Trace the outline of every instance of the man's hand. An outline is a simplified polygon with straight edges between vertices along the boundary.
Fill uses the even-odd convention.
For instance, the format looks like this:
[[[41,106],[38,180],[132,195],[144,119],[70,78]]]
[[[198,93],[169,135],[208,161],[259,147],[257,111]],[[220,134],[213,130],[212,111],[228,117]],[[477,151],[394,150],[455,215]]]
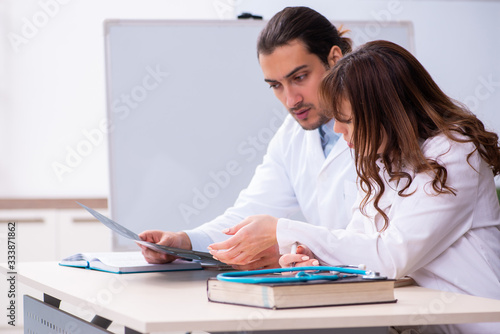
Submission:
[[[139,236],[141,240],[161,245],[191,250],[192,248],[191,242],[187,234],[183,232],[173,232],[152,230],[142,232]],[[142,248],[142,253],[147,262],[155,264],[173,262],[177,257],[169,255],[164,253],[160,253],[150,249],[143,245],[137,244]]]
[[[279,261],[278,263],[280,257],[278,244],[274,244],[276,245],[270,247],[262,252],[256,255],[254,260],[248,264],[244,265],[233,265],[233,268],[237,270],[249,270],[264,269],[279,268]]]
[[[223,233],[234,236],[225,241],[213,244],[208,247],[211,254],[217,259],[238,269],[254,269],[264,267],[275,267],[278,265],[277,261],[279,257],[276,235],[277,218],[267,215],[257,215],[248,217],[240,223],[231,228],[224,230]]]

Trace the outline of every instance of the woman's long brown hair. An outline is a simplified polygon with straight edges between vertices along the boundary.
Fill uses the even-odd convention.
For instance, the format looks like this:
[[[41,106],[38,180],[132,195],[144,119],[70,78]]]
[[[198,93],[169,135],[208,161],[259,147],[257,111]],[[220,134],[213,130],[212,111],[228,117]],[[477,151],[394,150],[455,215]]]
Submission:
[[[380,158],[392,182],[407,180],[405,186],[397,193],[401,196],[411,196],[405,193],[412,183],[412,175],[404,170],[418,173],[427,172],[433,174],[432,187],[437,195],[444,193],[456,194],[456,190],[447,183],[448,170],[437,161],[426,158],[421,151],[419,142],[442,133],[456,142],[471,142],[477,148],[467,156],[467,161],[476,150],[489,165],[494,175],[500,174],[500,151],[497,133],[486,131],[482,122],[463,105],[448,97],[437,85],[426,70],[411,53],[398,45],[387,41],[374,41],[365,44],[343,58],[328,72],[320,87],[320,100],[326,115],[334,118],[339,122],[347,121],[339,110],[343,100],[347,99],[351,103],[354,129],[351,139],[355,149],[355,164],[361,187],[367,194],[361,204],[361,211],[366,214],[365,207],[374,192],[374,207],[384,217],[385,223],[382,231],[388,227],[389,220],[378,204],[385,190],[376,162]],[[382,153],[377,153],[385,134],[387,141]]]

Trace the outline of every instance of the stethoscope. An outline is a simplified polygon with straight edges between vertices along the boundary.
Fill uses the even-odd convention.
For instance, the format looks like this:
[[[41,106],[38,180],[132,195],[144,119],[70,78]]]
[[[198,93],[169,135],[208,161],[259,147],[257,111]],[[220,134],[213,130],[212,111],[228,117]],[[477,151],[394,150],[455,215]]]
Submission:
[[[343,265],[339,266],[317,266],[293,267],[269,269],[246,271],[229,272],[218,274],[216,279],[223,281],[242,283],[284,283],[303,282],[321,280],[337,280],[345,278],[361,276],[363,280],[384,280],[388,278],[381,275],[377,272],[369,270],[359,269],[362,266]],[[253,277],[257,275],[269,275],[282,273],[297,272],[292,276],[281,275],[271,276],[265,276]],[[321,274],[321,272],[329,272],[329,275]]]

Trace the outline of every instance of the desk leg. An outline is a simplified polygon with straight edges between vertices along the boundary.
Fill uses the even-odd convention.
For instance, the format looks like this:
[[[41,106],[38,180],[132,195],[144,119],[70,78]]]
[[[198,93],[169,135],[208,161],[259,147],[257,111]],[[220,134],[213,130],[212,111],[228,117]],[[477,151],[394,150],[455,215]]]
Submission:
[[[103,328],[68,313],[59,308],[60,300],[45,294],[43,302],[27,295],[24,295],[24,333],[74,333],[97,334],[113,334]]]
[[[60,306],[61,300],[58,299],[49,295],[44,293],[43,295],[44,301],[44,303],[48,304],[56,308],[59,308]]]
[[[111,325],[112,321],[108,319],[102,317],[98,315],[95,315],[91,322],[92,323],[104,329],[106,329]]]
[[[104,329],[106,329],[111,325],[112,321],[108,319],[102,317],[98,315],[96,315],[91,321],[91,323]],[[44,296],[44,303],[48,304],[58,309],[60,308],[60,306],[61,300],[44,293],[43,298]]]

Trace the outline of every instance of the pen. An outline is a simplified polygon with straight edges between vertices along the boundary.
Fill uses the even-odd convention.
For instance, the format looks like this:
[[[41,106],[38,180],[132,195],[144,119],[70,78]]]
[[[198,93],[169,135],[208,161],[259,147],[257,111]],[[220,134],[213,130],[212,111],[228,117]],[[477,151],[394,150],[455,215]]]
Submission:
[[[293,243],[291,249],[291,254],[296,254],[297,252],[298,241],[297,241]],[[294,261],[291,265],[291,267],[294,267],[296,263]]]

